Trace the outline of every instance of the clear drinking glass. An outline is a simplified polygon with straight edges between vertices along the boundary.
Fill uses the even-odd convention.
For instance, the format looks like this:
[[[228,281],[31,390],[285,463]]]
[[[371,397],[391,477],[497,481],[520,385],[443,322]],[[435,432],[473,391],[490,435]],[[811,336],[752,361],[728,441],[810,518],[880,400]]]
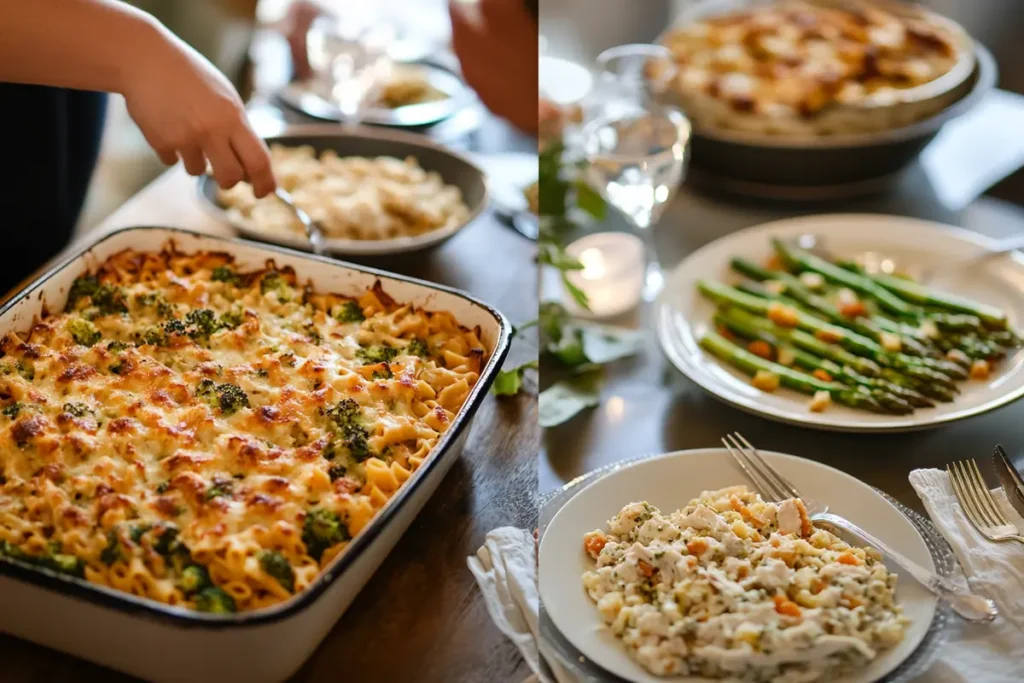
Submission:
[[[584,173],[587,182],[603,195],[608,203],[622,213],[646,246],[646,274],[643,295],[645,301],[654,301],[664,284],[664,277],[657,256],[652,230],[683,179],[689,148],[690,124],[680,111],[657,101],[656,95],[671,75],[667,68],[651,69],[652,61],[668,59],[664,64],[671,64],[670,54],[662,47],[651,45],[627,45],[610,49],[600,55],[598,85],[587,112],[590,120],[583,129],[582,142],[587,164]]]
[[[376,99],[376,91],[392,66],[389,51],[395,41],[396,33],[394,26],[378,13],[374,12],[369,4],[357,2],[347,6],[348,10],[319,17],[311,27],[307,39],[308,58],[315,77],[317,91],[339,108],[348,123],[356,124],[362,119],[364,111]]]

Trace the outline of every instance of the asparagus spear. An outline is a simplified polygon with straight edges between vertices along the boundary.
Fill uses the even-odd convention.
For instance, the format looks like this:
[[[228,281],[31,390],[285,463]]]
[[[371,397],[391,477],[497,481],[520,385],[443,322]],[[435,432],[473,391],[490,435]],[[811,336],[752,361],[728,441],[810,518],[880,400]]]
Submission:
[[[916,373],[955,388],[951,378],[964,379],[968,376],[963,368],[952,362],[926,357],[915,357],[900,353],[889,353],[874,341],[857,333],[821,320],[798,308],[789,307],[792,311],[797,326],[813,333],[823,340],[839,344],[856,354],[864,356],[882,365],[901,369],[918,367],[929,372]],[[715,281],[699,280],[698,289],[711,299],[723,304],[733,305],[760,315],[769,315],[770,301],[750,295]]]
[[[876,342],[881,342],[883,331],[898,335],[902,349],[910,355],[921,356],[934,356],[925,345],[897,325],[889,325],[885,328],[866,317],[854,318],[844,315],[828,300],[811,292],[798,279],[787,273],[777,273],[780,277],[776,280],[785,287],[785,295],[776,295],[765,288],[747,283],[742,283],[736,287],[746,293],[767,298],[777,299],[791,305],[798,307],[802,306],[825,317],[829,322],[848,328]],[[767,276],[772,273],[740,258],[732,260],[733,268],[752,277]]]
[[[870,278],[844,269],[797,247],[787,244],[779,238],[773,238],[772,243],[783,262],[795,270],[817,272],[830,281],[835,282],[872,297],[886,310],[902,318],[917,319],[921,310],[910,305]]]
[[[883,273],[868,275],[858,263],[844,262],[838,266],[848,271],[869,279],[908,302],[924,307],[931,307],[944,311],[951,311],[968,317],[961,318],[950,316],[942,321],[951,328],[958,325],[965,326],[972,324],[972,317],[995,329],[1006,329],[1007,319],[1005,312],[995,307],[963,297],[931,289],[905,278]]]
[[[932,399],[944,402],[952,402],[955,397],[955,392],[944,386],[925,381],[908,376],[890,368],[883,368],[880,373],[881,378],[895,385],[916,391]]]
[[[834,401],[855,408],[881,413],[889,413],[870,393],[855,390],[835,382],[824,382],[811,376],[803,374],[781,365],[761,358],[745,350],[713,331],[709,331],[700,340],[701,347],[715,356],[749,375],[755,375],[759,370],[776,374],[783,385],[806,394],[813,394],[819,391],[828,391]]]
[[[878,382],[839,365],[827,359],[819,357],[795,347],[756,325],[748,324],[747,319],[751,314],[730,309],[719,311],[714,320],[716,324],[746,338],[764,341],[778,351],[784,350],[792,356],[795,364],[811,372],[818,370],[822,371],[832,378],[850,386],[862,386],[884,407],[894,414],[907,414],[912,413],[915,405],[922,407],[935,405],[918,393],[884,382]]]

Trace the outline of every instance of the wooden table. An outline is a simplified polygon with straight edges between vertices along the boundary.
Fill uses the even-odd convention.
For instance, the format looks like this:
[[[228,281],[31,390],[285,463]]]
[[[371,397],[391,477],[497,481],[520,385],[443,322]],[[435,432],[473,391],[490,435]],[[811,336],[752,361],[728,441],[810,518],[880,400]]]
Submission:
[[[540,447],[535,387],[511,399],[488,397],[476,416],[464,453],[425,508],[333,630],[293,680],[308,683],[346,680],[414,681],[489,681],[518,683],[530,673],[519,653],[492,623],[465,559],[483,544],[485,534],[496,526],[511,525],[533,529],[536,524],[536,455]],[[419,259],[383,264],[394,271],[460,288],[501,309],[514,324],[536,317],[535,246],[487,214],[440,248]],[[195,181],[177,167],[167,172],[126,204],[98,229],[103,231],[134,225],[166,225],[225,235],[231,231],[208,216],[196,201]],[[0,635],[1,680],[6,683],[94,680],[119,683],[133,679],[46,648]],[[536,356],[535,337],[515,341],[507,363],[516,365]]]

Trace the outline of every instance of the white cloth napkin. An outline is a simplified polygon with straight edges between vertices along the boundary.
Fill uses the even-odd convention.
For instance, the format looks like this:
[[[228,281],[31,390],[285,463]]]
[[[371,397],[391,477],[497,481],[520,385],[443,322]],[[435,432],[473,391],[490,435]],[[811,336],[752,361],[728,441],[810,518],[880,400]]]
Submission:
[[[532,532],[512,527],[501,527],[488,533],[484,544],[475,555],[467,558],[467,564],[473,573],[482,592],[490,615],[495,624],[517,647],[534,673],[527,681],[551,682],[551,677],[546,674],[541,664],[543,654],[557,683],[568,683],[572,680],[553,658],[547,655],[545,645],[539,641],[539,600],[536,575],[536,543]]]
[[[925,673],[916,679],[916,683],[1016,683],[1024,679],[1024,556],[1024,544],[1013,542],[996,544],[987,540],[973,527],[960,508],[946,473],[935,468],[911,471],[909,481],[921,499],[934,524],[950,545],[966,575],[971,589],[992,599],[997,603],[1001,616],[992,624],[971,624],[958,620],[959,629],[943,647],[939,660]],[[1024,521],[1012,508],[1001,489],[991,492],[1009,519],[1024,531]]]

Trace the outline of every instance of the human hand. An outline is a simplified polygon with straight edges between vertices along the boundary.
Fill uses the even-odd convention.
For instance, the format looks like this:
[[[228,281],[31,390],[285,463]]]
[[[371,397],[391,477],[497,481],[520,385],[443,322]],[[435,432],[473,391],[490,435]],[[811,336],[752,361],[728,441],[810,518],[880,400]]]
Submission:
[[[313,73],[308,57],[307,44],[307,36],[312,25],[322,12],[320,7],[314,0],[294,0],[290,5],[283,24],[283,31],[289,45],[293,67],[293,77],[298,80],[306,80],[312,77]]]
[[[450,4],[453,48],[460,62],[463,75],[470,86],[474,88],[483,103],[494,113],[508,120],[520,129],[531,134],[538,133],[538,25],[522,0],[480,0],[471,4],[453,0]]]
[[[276,186],[266,145],[250,126],[241,99],[229,80],[202,56],[168,31],[161,30],[161,39],[128,67],[123,89],[128,111],[162,161],[172,166],[180,157],[189,175],[203,175],[209,162],[218,185],[226,189],[244,180],[250,181],[257,198],[270,194]]]

